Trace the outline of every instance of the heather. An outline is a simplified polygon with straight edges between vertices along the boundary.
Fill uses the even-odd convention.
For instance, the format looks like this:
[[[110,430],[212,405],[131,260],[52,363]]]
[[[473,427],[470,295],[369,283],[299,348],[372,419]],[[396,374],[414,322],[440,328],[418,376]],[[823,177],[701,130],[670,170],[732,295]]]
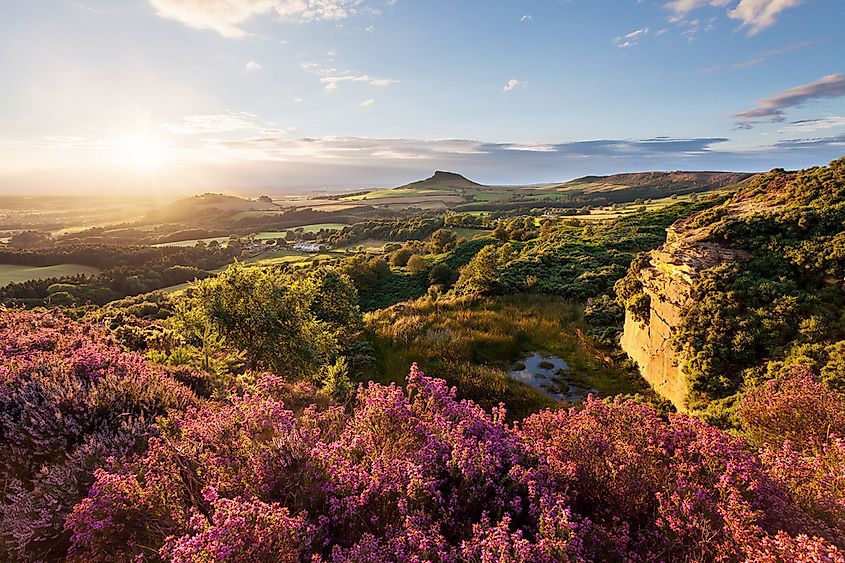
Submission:
[[[412,366],[405,389],[375,384],[360,387],[351,412],[338,407],[289,411],[274,385],[257,385],[266,392],[234,397],[224,404],[189,409],[167,436],[154,438],[144,458],[124,460],[98,472],[88,498],[76,506],[66,525],[73,534],[72,557],[87,561],[156,560],[183,561],[375,561],[794,560],[842,561],[840,537],[817,515],[796,503],[777,472],[771,472],[749,443],[682,414],[665,419],[646,406],[630,401],[605,402],[591,399],[581,408],[539,413],[512,427],[505,423],[503,408],[487,412],[470,401],[459,401],[442,380],[428,378]]]
[[[103,330],[91,325],[75,323],[52,313],[0,312],[0,490],[3,494],[0,516],[0,559],[40,560],[60,557],[67,547],[68,534],[63,530],[64,518],[92,485],[94,470],[112,457],[123,457],[142,450],[149,437],[156,433],[155,418],[183,410],[196,401],[192,392],[167,374],[164,368],[151,365],[138,355],[124,352]]]
[[[546,410],[511,425],[503,407],[488,409],[457,397],[457,390],[413,366],[403,386],[361,384],[344,405],[331,402],[311,385],[268,373],[248,372],[230,376],[225,392],[205,401],[174,379],[188,368],[162,368],[138,355],[122,351],[102,329],[49,313],[2,312],[2,556],[3,560],[152,561],[470,561],[695,560],[842,561],[845,448],[837,436],[844,402],[838,392],[808,372],[792,372],[748,395],[741,412],[748,438],[732,435],[685,415],[664,416],[635,400],[591,400],[571,409]],[[801,405],[812,423],[803,426],[794,405]]]

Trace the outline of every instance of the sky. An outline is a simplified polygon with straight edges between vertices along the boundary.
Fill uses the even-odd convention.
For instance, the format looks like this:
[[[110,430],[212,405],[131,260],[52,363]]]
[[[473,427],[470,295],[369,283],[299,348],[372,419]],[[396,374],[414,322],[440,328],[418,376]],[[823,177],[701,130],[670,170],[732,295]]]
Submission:
[[[212,191],[257,193],[316,188],[355,188],[398,185],[447,169],[486,183],[519,184],[561,181],[585,175],[648,170],[725,170],[752,171],[820,165],[845,155],[845,1],[835,0],[0,0],[0,194],[79,193],[186,193]]]

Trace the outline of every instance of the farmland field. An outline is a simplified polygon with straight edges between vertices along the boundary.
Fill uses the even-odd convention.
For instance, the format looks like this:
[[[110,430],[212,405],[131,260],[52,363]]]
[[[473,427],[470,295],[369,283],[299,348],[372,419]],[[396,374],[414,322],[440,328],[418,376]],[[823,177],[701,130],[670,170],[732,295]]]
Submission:
[[[299,228],[302,228],[304,232],[313,233],[319,232],[322,229],[339,230],[349,225],[342,223],[320,223],[316,224],[301,225],[278,231],[267,231],[259,233],[256,238],[261,240],[269,238],[278,238],[284,236],[285,232],[289,230],[295,230]]]
[[[64,264],[42,267],[38,267],[22,265],[0,264],[0,288],[12,283],[18,283],[31,280],[65,276],[70,276],[79,274],[90,275],[98,274],[100,269],[88,266],[73,264]]]
[[[357,201],[388,198],[397,198],[442,195],[451,195],[450,191],[442,189],[427,189],[405,188],[396,188],[390,189],[374,190],[367,193],[344,197],[341,201]]]
[[[203,242],[207,244],[216,241],[220,244],[224,244],[228,242],[229,238],[228,236],[226,237],[212,237],[200,239],[191,239],[187,240],[163,243],[152,245],[154,247],[163,247],[167,246],[180,247],[186,247],[195,246],[198,242]]]
[[[459,227],[452,227],[451,229],[458,237],[462,237],[468,239],[472,239],[476,235],[487,235],[491,234],[491,231],[486,229],[479,229]]]

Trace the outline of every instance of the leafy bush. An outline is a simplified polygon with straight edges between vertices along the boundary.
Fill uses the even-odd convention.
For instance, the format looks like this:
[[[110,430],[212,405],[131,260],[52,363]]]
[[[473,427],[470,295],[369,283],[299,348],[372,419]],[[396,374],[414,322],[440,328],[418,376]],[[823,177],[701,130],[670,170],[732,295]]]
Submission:
[[[842,385],[841,367],[842,349],[837,343],[845,340],[845,295],[840,288],[845,275],[845,231],[845,158],[823,166],[794,173],[776,171],[754,178],[725,205],[695,218],[695,226],[709,228],[708,239],[745,252],[752,258],[718,266],[704,272],[694,283],[693,293],[696,297],[683,313],[683,319],[676,336],[676,345],[686,358],[685,369],[690,379],[695,404],[704,405],[712,401],[731,397],[797,365],[807,366],[819,372],[835,385]],[[731,212],[738,204],[747,205],[748,211],[741,214]]]

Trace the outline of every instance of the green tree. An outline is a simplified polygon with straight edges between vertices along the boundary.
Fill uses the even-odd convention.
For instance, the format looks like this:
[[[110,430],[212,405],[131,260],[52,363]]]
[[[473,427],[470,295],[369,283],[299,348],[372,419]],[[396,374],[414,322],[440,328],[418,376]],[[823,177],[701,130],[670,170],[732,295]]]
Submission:
[[[330,331],[337,336],[347,335],[360,329],[363,324],[362,316],[358,303],[358,293],[352,280],[348,275],[332,267],[321,266],[310,272],[306,278],[298,281],[295,285],[296,290],[304,294],[308,303],[308,307],[318,320],[326,323]]]
[[[266,369],[291,378],[312,374],[338,350],[338,342],[326,322],[320,321],[310,307],[313,300],[288,279],[272,270],[265,271],[257,268],[247,268],[237,262],[217,277],[201,281],[191,287],[186,307],[198,316],[194,321],[209,325],[225,337],[230,344],[245,351],[249,368]]]
[[[434,254],[439,254],[451,250],[458,239],[456,235],[452,230],[440,228],[433,233],[429,244],[431,253]]]
[[[410,248],[405,247],[395,251],[390,256],[390,265],[397,267],[404,267],[407,265],[409,258],[414,254]]]
[[[415,274],[424,272],[428,267],[426,260],[421,256],[417,254],[413,254],[409,259],[407,263],[407,267],[410,272]]]
[[[457,272],[444,263],[439,263],[433,266],[429,274],[429,285],[434,285],[443,286],[445,289],[451,287],[456,281],[458,277]]]
[[[337,359],[335,363],[325,367],[323,371],[323,380],[322,389],[328,396],[337,401],[344,402],[354,390],[354,385],[349,376],[349,365],[346,357],[342,356]]]
[[[509,252],[506,245],[499,247],[491,244],[481,249],[471,261],[462,269],[456,286],[464,293],[491,293],[497,288],[502,267]]]

